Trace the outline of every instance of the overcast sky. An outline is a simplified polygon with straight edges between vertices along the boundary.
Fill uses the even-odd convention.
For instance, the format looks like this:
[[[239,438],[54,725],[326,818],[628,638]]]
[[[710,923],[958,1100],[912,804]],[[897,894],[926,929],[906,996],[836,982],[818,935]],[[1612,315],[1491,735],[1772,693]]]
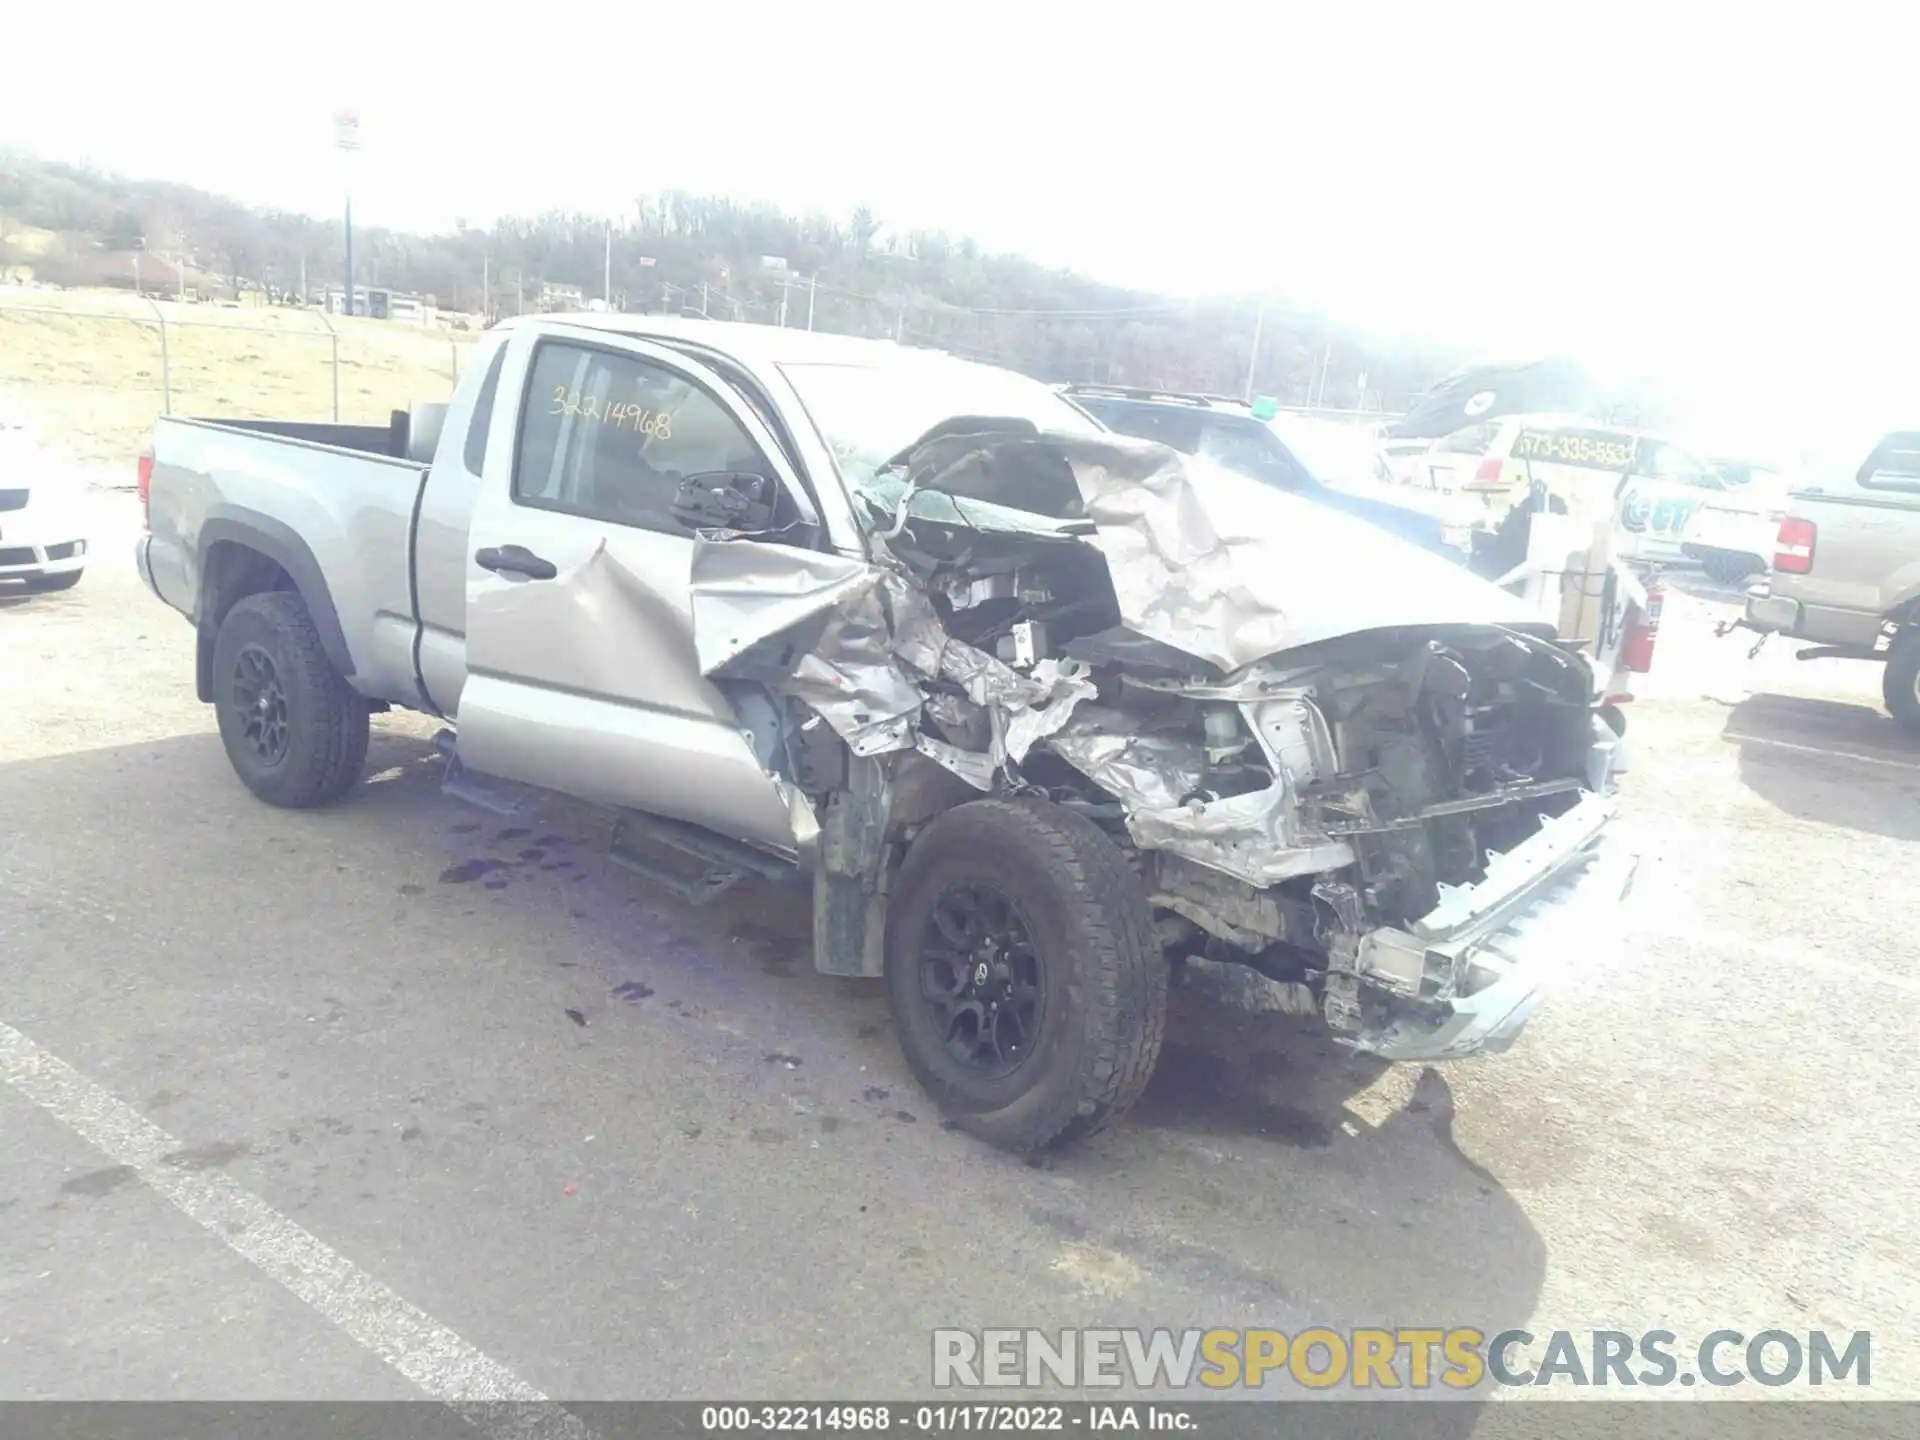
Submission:
[[[862,202],[893,226],[943,228],[1101,278],[1178,292],[1266,289],[1382,329],[1455,340],[1498,355],[1555,349],[1668,377],[1709,423],[1777,421],[1782,404],[1920,412],[1920,309],[1913,174],[1920,110],[1911,55],[1920,25],[1892,5],[1796,7],[1797,25],[1733,4],[1456,5],[1026,3],[705,5],[577,2],[541,6],[237,5],[216,1],[152,10],[124,28],[96,6],[34,6],[0,35],[0,143],[291,208],[331,213],[342,190],[330,116],[345,106],[361,115],[355,217],[367,223],[427,228],[549,207],[627,214],[635,194],[681,187],[845,214]]]

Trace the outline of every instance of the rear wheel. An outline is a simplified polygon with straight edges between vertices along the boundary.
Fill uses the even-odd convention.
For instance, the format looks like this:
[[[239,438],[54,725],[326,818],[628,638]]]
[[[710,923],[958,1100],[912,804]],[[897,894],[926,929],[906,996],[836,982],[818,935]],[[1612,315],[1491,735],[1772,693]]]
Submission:
[[[1910,734],[1920,737],[1920,628],[1909,628],[1898,637],[1890,649],[1883,673],[1883,698],[1894,719]]]
[[[283,808],[313,808],[335,800],[360,778],[370,740],[367,702],[338,675],[299,596],[286,592],[264,592],[241,598],[223,619],[215,642],[212,666],[215,709],[222,740],[235,772],[258,798]]]
[[[921,1084],[961,1127],[1000,1147],[1024,1152],[1084,1137],[1117,1120],[1140,1095],[1157,1061],[1165,1026],[1168,972],[1145,897],[1119,849],[1090,822],[1043,801],[993,798],[965,804],[937,817],[916,840],[901,869],[889,903],[885,978],[904,1053]]]

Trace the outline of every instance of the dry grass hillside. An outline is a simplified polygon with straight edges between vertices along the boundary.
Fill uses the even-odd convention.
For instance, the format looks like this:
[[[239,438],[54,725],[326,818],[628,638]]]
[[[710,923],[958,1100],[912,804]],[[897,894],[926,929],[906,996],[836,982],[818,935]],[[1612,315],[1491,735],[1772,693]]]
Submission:
[[[35,426],[43,440],[84,461],[129,464],[164,405],[161,332],[154,307],[131,296],[107,292],[0,288],[0,402]],[[335,339],[318,313],[283,308],[235,309],[163,301],[172,414],[197,416],[326,420],[335,414]],[[379,422],[413,400],[445,398],[475,334],[335,316],[329,321],[338,333],[338,418],[352,422]]]

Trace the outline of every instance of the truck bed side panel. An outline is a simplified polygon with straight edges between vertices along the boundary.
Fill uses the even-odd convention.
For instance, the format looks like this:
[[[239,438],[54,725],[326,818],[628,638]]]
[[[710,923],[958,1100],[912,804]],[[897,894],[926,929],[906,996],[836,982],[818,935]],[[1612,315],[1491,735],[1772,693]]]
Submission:
[[[1920,494],[1863,486],[1851,479],[1793,493],[1789,502],[1789,515],[1814,522],[1816,535],[1811,573],[1801,575],[1775,571],[1773,593],[1800,601],[1807,613],[1806,631],[1838,642],[1869,643],[1878,631],[1881,618],[1915,599],[1920,585]]]
[[[203,571],[214,544],[244,544],[258,536],[257,548],[289,572],[312,611],[332,610],[333,620],[315,615],[324,640],[334,630],[354,687],[371,698],[418,704],[412,665],[413,612],[410,587],[408,526],[422,477],[421,466],[311,443],[237,431],[216,425],[164,419],[156,424],[150,498],[152,539],[147,552],[155,588],[168,603],[197,620]]]

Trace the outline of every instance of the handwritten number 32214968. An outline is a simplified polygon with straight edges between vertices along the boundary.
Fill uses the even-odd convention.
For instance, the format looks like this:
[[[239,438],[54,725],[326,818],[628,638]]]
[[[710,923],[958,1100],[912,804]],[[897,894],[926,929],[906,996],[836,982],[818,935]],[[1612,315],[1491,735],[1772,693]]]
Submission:
[[[670,439],[673,413],[648,409],[635,404],[616,402],[603,406],[595,396],[555,385],[549,413],[584,417],[594,421],[620,426],[629,426],[641,435],[654,439]]]

